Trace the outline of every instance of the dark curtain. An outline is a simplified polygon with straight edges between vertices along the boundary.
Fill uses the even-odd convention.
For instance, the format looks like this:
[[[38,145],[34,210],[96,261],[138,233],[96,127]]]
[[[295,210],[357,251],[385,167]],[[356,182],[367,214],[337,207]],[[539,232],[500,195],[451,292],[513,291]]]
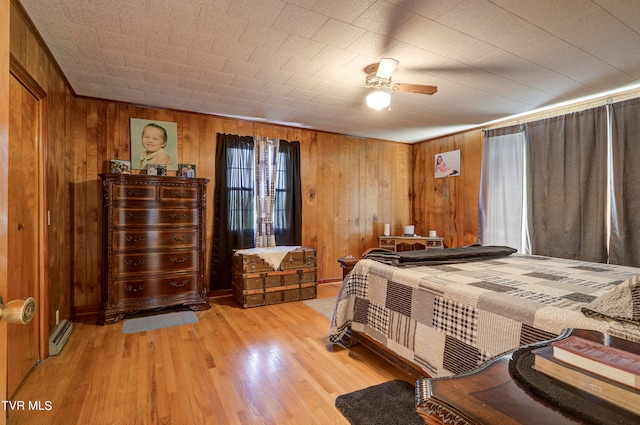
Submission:
[[[255,221],[254,210],[255,194],[253,190],[254,182],[254,146],[252,137],[221,134],[217,134],[217,140],[215,166],[214,210],[211,262],[210,273],[211,277],[210,290],[230,289],[232,284],[232,273],[231,269],[233,249],[250,248],[254,246],[254,233]]]
[[[610,263],[640,267],[640,197],[637,193],[640,189],[640,98],[611,104],[612,148],[612,198],[611,221]]]
[[[280,140],[279,145],[278,174],[274,212],[274,224],[276,240],[276,244],[280,246],[285,245],[301,245],[302,236],[302,216],[301,212],[302,206],[300,165],[300,145],[299,141],[289,142],[285,140]]]
[[[529,154],[528,158],[529,198],[529,224],[533,254],[597,262],[607,262],[606,235],[606,218],[605,214],[607,178],[607,123],[605,106],[534,122],[528,124]]]
[[[234,249],[251,248],[255,246],[255,159],[253,137],[218,134],[217,139],[215,167],[214,212],[211,264],[211,290],[232,289],[232,258]],[[278,176],[274,214],[274,230],[277,245],[301,245],[302,219],[302,206],[300,164],[300,142],[279,141]]]

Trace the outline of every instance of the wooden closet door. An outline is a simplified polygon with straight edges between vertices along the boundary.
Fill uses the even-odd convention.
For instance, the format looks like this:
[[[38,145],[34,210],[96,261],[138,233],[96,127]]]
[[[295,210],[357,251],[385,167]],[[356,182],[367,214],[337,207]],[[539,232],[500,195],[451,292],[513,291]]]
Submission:
[[[5,302],[31,296],[35,298],[38,306],[41,301],[38,297],[40,260],[39,256],[39,213],[41,209],[39,190],[39,174],[42,166],[39,151],[40,141],[39,136],[39,101],[17,80],[11,75],[10,80],[9,150],[8,221],[8,271],[7,294],[2,294]],[[28,324],[7,324],[7,396],[11,397],[29,371],[39,359],[39,312]]]

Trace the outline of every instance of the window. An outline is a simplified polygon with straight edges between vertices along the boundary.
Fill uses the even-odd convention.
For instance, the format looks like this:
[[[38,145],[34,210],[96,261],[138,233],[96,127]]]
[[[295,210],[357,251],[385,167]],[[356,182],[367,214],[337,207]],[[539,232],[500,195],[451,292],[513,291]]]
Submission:
[[[253,150],[239,147],[230,147],[228,153],[227,170],[228,178],[227,183],[228,201],[228,229],[234,231],[239,231],[246,229],[253,228],[252,223],[255,223],[255,212],[254,169]]]
[[[254,146],[253,137],[218,134],[216,147],[214,213],[213,234],[211,256],[211,280],[210,289],[231,289],[231,264],[233,249],[251,248],[255,246],[256,210],[256,180]],[[277,245],[301,245],[301,195],[300,172],[300,143],[280,140],[279,145],[277,180],[273,225]]]
[[[607,262],[609,257],[609,212],[608,195],[611,185],[608,175],[610,141],[608,126],[608,107],[600,106],[585,110],[486,132],[481,177],[482,185],[480,203],[479,238],[482,243],[507,244],[528,254],[526,247],[528,241],[531,254],[596,262]],[[522,171],[515,168],[514,163],[523,163]],[[525,184],[521,190],[514,184],[521,181]],[[499,152],[495,157],[487,154]],[[522,154],[514,154],[522,149]]]

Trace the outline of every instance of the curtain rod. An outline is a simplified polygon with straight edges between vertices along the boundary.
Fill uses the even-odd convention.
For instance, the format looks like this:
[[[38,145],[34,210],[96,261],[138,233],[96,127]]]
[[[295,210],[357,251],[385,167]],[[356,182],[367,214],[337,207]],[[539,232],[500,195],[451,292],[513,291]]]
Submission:
[[[502,120],[494,122],[489,125],[483,126],[482,131],[510,126],[513,125],[522,124],[546,118],[550,118],[570,113],[585,110],[599,106],[610,105],[614,103],[640,97],[640,90],[637,86],[630,89],[614,94],[609,93],[593,98],[559,106],[551,107],[542,111],[533,111],[514,118],[506,118]]]

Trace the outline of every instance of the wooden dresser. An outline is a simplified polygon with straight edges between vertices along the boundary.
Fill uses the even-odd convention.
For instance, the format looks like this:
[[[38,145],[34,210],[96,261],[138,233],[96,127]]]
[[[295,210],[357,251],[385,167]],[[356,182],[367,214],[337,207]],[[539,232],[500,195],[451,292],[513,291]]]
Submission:
[[[379,247],[385,249],[395,252],[399,252],[408,250],[425,249],[444,249],[444,238],[440,237],[402,236],[378,236],[379,242]]]
[[[99,323],[104,324],[114,323],[122,319],[127,313],[179,305],[185,305],[194,310],[204,310],[210,308],[204,279],[206,186],[209,180],[164,176],[99,174],[103,181],[103,300]]]

